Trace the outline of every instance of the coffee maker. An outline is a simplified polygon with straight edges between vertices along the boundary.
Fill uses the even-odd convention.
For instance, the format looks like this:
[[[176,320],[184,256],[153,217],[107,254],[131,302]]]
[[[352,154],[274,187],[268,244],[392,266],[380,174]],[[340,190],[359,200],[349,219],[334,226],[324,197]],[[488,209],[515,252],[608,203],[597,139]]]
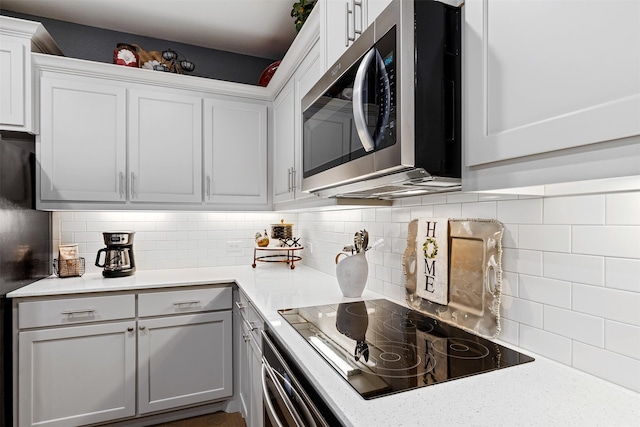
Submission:
[[[133,249],[134,232],[103,232],[103,237],[106,247],[99,250],[97,254],[95,265],[104,269],[102,275],[105,277],[120,277],[133,275],[135,272],[135,263]],[[100,264],[101,252],[105,253],[104,261]]]

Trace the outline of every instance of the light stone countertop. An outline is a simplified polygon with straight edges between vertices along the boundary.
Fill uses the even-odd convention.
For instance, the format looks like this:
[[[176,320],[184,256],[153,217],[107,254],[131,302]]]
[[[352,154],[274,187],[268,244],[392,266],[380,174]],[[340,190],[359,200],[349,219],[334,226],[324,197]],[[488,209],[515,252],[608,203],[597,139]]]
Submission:
[[[10,293],[9,297],[16,298],[135,290],[198,284],[237,283],[268,322],[271,330],[279,337],[324,398],[347,425],[367,427],[376,426],[415,426],[419,425],[468,426],[640,426],[640,394],[503,342],[499,343],[535,357],[533,362],[366,401],[288,324],[277,313],[277,309],[328,304],[356,300],[343,297],[334,277],[302,265],[292,270],[280,263],[264,264],[254,269],[249,266],[145,271],[139,271],[132,277],[104,279],[100,274],[87,274],[80,278],[61,279],[54,277],[44,279]],[[365,290],[362,299],[384,298],[379,294]]]

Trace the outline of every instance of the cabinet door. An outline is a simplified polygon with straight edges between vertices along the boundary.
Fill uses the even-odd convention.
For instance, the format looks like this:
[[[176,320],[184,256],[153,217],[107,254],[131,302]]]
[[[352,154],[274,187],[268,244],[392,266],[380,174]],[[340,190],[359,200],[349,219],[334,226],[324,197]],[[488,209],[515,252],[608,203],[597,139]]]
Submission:
[[[392,1],[393,0],[367,0],[367,23],[369,26]]]
[[[321,73],[319,45],[317,43],[307,55],[298,68],[294,76],[296,84],[295,91],[296,95],[295,110],[294,114],[295,120],[295,164],[293,180],[295,197],[297,199],[312,197],[311,193],[303,193],[301,184],[303,176],[303,130],[302,117],[301,100],[321,77]]]
[[[204,108],[205,203],[226,203],[263,204],[267,203],[267,106],[259,104],[218,99],[205,99]]]
[[[293,77],[283,88],[274,101],[273,106],[273,139],[274,143],[273,176],[274,202],[281,202],[293,199],[293,172],[295,164],[295,132],[296,128],[295,124],[296,120],[295,111],[295,93],[294,89],[295,83]]]
[[[136,359],[134,321],[21,332],[19,334],[19,420],[19,426],[74,426],[102,422],[135,415],[135,363]]]
[[[186,203],[201,202],[202,198],[201,186],[202,168],[202,142],[201,117],[202,113],[201,98],[187,93],[163,92],[159,87],[158,90],[129,90],[129,170],[130,174],[129,190],[131,202],[151,202]]]
[[[0,125],[25,126],[25,62],[27,49],[26,42],[18,39],[3,35],[0,41]]]
[[[367,0],[362,0],[358,1],[354,0],[325,0],[323,6],[325,9],[323,27],[323,38],[325,42],[326,56],[326,67],[329,68],[345,51],[364,30],[367,26]]]
[[[248,427],[252,425],[251,421],[252,417],[251,409],[252,383],[250,359],[250,349],[251,333],[247,325],[243,320],[242,315],[237,311],[235,319],[240,331],[239,346],[239,354],[236,359],[239,365],[238,373],[239,377],[238,383],[240,388],[239,393],[241,409],[242,414]]]
[[[102,84],[100,80],[76,77],[73,81],[51,76],[45,76],[40,79],[41,93],[41,133],[37,143],[38,159],[40,163],[40,199],[44,201],[94,201],[125,202],[126,196],[126,90],[120,86]]]
[[[264,411],[263,406],[262,372],[262,354],[253,334],[248,344],[250,349],[249,354],[249,366],[251,374],[251,399],[250,422],[247,423],[247,427],[261,427],[264,425],[263,420]]]
[[[618,1],[565,1],[545,0],[522,2],[492,0],[465,2],[466,103],[466,165],[471,166],[601,142],[640,134],[640,2]]]
[[[138,321],[138,383],[139,390],[138,413],[141,414],[220,399],[231,396],[233,392],[232,381],[232,342],[231,311],[224,311],[202,314],[178,316],[141,320]]]

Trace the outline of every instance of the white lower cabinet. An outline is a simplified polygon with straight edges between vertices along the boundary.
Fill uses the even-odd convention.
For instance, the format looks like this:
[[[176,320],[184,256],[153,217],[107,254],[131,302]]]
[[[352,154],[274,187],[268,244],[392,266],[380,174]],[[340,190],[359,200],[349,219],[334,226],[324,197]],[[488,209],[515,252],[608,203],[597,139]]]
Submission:
[[[201,403],[231,396],[232,392],[232,357],[231,311],[138,320],[138,379],[139,395],[138,410],[140,414],[164,410],[186,405]]]
[[[241,324],[239,328],[241,336],[239,348],[240,352],[238,360],[239,366],[239,393],[242,415],[244,416],[247,427],[263,427],[263,406],[261,370],[262,366],[262,357],[261,332],[265,323],[241,292],[236,319]]]
[[[76,326],[21,332],[19,338],[19,426],[45,426],[58,427],[75,426],[118,419],[135,415],[136,389],[135,373],[136,369],[136,349],[135,321]]]
[[[137,417],[169,410],[224,400],[233,396],[232,293],[229,286],[200,287],[167,291],[138,293],[125,293],[118,295],[69,298],[27,298],[17,301],[18,337],[17,353],[18,427],[40,426],[71,427]]]

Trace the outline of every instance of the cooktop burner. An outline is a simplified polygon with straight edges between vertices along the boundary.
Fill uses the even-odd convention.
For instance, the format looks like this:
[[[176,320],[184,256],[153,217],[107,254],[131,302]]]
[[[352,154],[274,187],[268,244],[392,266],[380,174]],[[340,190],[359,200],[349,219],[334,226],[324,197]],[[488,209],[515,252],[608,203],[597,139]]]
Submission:
[[[420,313],[387,300],[380,299],[283,310],[278,311],[351,385],[354,389],[366,399],[373,398],[504,368],[533,361],[533,358]]]

